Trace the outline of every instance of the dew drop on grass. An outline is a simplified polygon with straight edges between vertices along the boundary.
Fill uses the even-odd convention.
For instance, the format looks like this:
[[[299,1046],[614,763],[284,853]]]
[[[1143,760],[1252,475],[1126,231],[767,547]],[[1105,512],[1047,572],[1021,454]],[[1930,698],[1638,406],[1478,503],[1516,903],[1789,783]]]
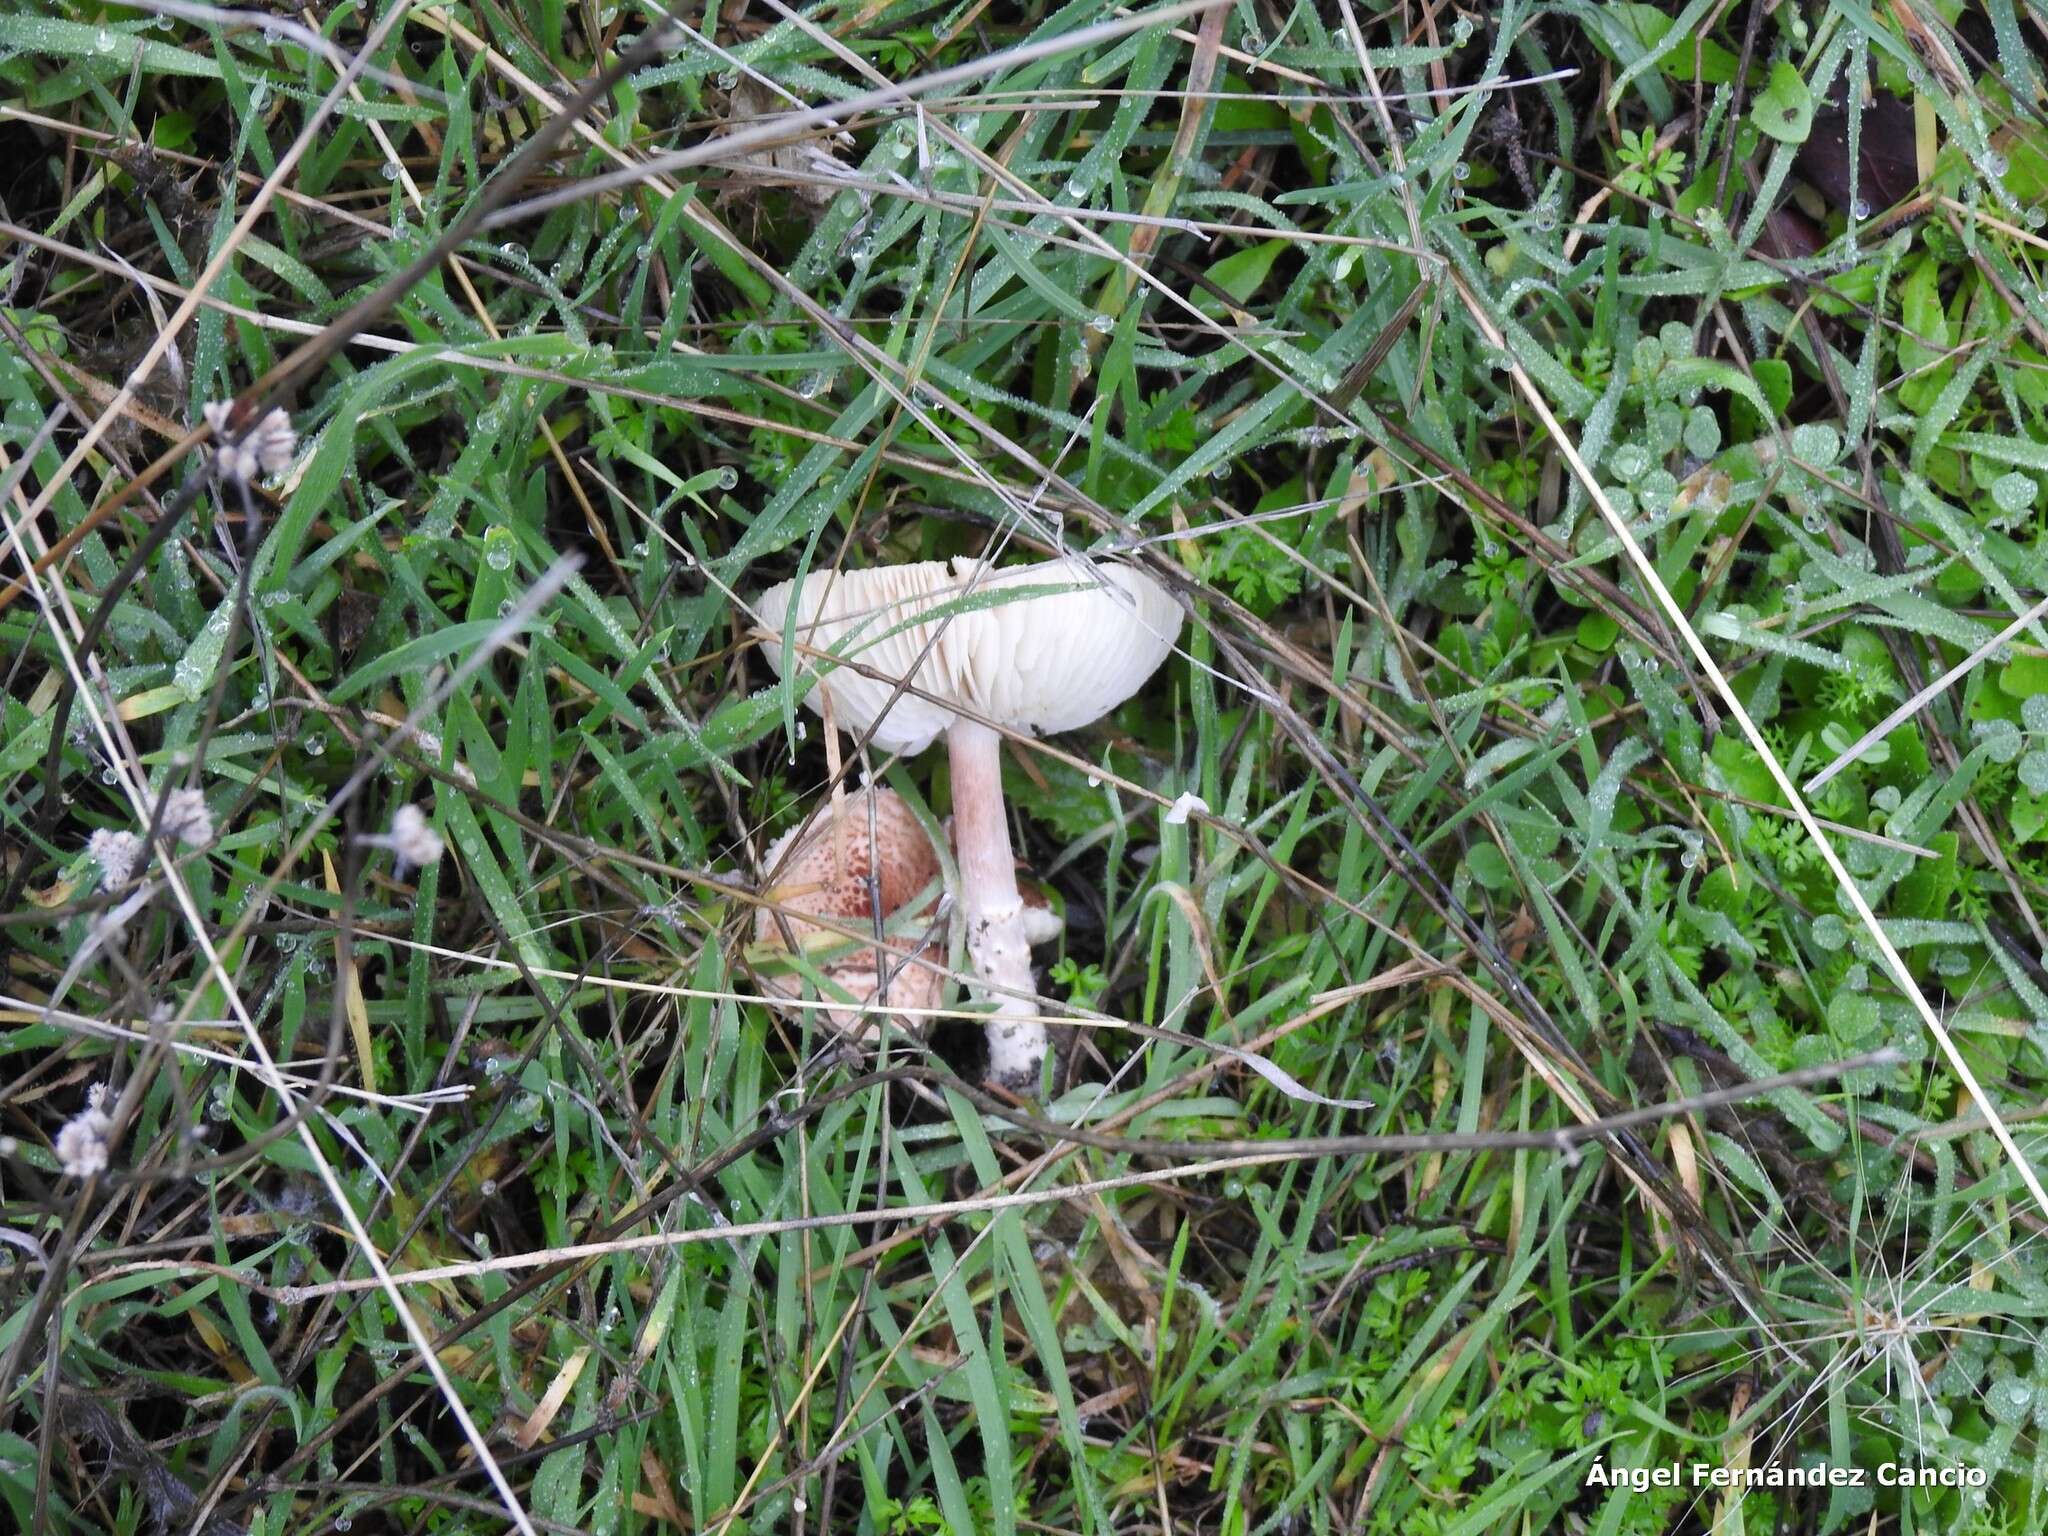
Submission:
[[[1817,510],[1810,510],[1802,517],[1802,525],[1806,532],[1812,535],[1819,535],[1826,529],[1826,521],[1823,515]]]
[[[1609,456],[1608,469],[1626,483],[1633,483],[1649,469],[1650,457],[1644,449],[1634,444],[1619,445]]]
[[[1790,445],[1793,457],[1807,464],[1819,467],[1831,466],[1839,456],[1841,444],[1840,434],[1831,426],[1820,423],[1807,423],[1794,428],[1790,436]]]
[[[736,488],[739,482],[739,476],[737,470],[727,465],[719,470],[716,483],[721,489],[730,490]]]
[[[2034,1393],[2030,1384],[2016,1377],[2009,1377],[1994,1384],[1986,1393],[1986,1406],[1992,1417],[2002,1424],[2013,1424],[2021,1422],[2031,1409]]]
[[[389,181],[397,181],[402,173],[402,166],[397,161],[386,161],[381,168],[381,173]]]
[[[2025,512],[2035,500],[2037,489],[2033,479],[2015,470],[1999,477],[1991,486],[1992,499],[2000,512],[2010,516]]]
[[[1108,334],[1114,331],[1116,323],[1115,318],[1107,313],[1099,312],[1090,317],[1087,323],[1089,329],[1099,334]]]

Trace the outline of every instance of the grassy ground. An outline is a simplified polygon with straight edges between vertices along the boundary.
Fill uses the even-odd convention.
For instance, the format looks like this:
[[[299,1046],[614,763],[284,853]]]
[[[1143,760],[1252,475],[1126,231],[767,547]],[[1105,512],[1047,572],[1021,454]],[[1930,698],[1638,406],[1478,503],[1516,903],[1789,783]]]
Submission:
[[[664,33],[657,8],[531,0],[227,9],[0,0],[0,1136],[0,1509],[34,1531],[1385,1532],[2022,1532],[2048,1519],[2048,1201],[2027,1164],[2048,1082],[2048,712],[2045,14],[2028,0],[1356,7],[1261,0],[1127,15],[1112,5],[729,4]],[[831,734],[762,659],[750,599],[802,571],[1066,547],[1142,563],[1186,609],[1178,653],[1100,725],[1006,755],[1013,840],[1066,923],[1039,986],[1071,1030],[1039,1095],[989,1096],[972,999],[869,1052],[761,1001],[760,856],[843,776],[883,779],[934,825],[951,810],[943,753],[892,761]],[[1692,1466],[1863,1469],[1867,1485],[1740,1493],[1693,1484]],[[1553,1132],[1807,1068],[1800,1083],[1567,1141]],[[217,449],[276,403],[297,430],[243,481]],[[1877,1486],[1891,1467],[1982,1470],[1983,1488]],[[1677,1466],[1682,1487],[1610,1490],[1592,1469]]]

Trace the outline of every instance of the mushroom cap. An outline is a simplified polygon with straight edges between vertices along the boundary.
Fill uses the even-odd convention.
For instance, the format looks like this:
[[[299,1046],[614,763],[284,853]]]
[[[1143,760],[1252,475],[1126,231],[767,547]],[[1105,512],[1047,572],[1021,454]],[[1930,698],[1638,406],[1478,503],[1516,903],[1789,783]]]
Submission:
[[[829,695],[836,725],[848,731],[867,732],[883,751],[917,754],[956,722],[955,706],[997,724],[1048,735],[1092,723],[1131,696],[1169,655],[1182,623],[1182,612],[1159,582],[1131,566],[1067,558],[999,569],[961,557],[949,562],[917,562],[850,572],[823,571],[764,591],[757,606],[770,638],[764,649],[779,675],[786,665],[780,636],[794,604],[797,644],[855,661],[875,676],[842,665],[827,671],[806,702],[823,714],[823,695]],[[906,679],[932,699],[896,693],[895,680]],[[1018,591],[1029,594],[1004,601],[998,595]],[[964,598],[970,606],[944,612]]]
[[[795,945],[842,951],[836,958],[820,957],[819,971],[861,1003],[871,1002],[881,989],[875,948],[796,914],[833,918],[843,927],[866,928],[872,921],[868,879],[874,871],[885,924],[895,918],[941,876],[941,865],[930,838],[906,802],[891,790],[870,787],[845,797],[836,810],[828,803],[769,847],[763,872],[771,883],[762,894],[781,911]],[[888,940],[889,1003],[906,1008],[932,1008],[939,1002],[943,976],[934,968],[900,959],[924,948],[921,934],[891,933]],[[875,1019],[851,1009],[827,1009],[826,1016],[836,1028],[872,1035]],[[782,935],[775,911],[764,905],[755,911],[756,942],[781,947]],[[805,979],[793,972],[764,976],[765,989],[779,997],[801,996]],[[929,915],[936,909],[936,897],[926,902],[919,915]]]

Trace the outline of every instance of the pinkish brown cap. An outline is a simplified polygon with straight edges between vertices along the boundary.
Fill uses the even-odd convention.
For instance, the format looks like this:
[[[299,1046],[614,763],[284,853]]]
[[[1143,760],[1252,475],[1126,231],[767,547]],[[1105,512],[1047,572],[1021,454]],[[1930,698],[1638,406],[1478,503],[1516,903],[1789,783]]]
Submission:
[[[941,863],[924,828],[902,797],[887,789],[870,788],[845,796],[836,809],[829,801],[771,846],[764,859],[764,905],[756,910],[755,939],[764,956],[785,950],[784,927],[797,947],[818,955],[817,970],[859,1003],[871,1003],[882,990],[878,962],[888,973],[888,1003],[910,1010],[937,1007],[942,987],[943,941],[926,921],[936,912]],[[871,934],[866,944],[803,917],[807,914],[834,919],[840,928],[871,930],[870,869],[875,872],[885,927],[885,953],[878,956]],[[876,1016],[843,1006],[824,1011],[833,1027],[865,1039],[878,1033]],[[807,981],[795,971],[773,970],[761,977],[766,991],[786,999],[804,996]],[[913,914],[905,910],[928,890],[933,894]]]

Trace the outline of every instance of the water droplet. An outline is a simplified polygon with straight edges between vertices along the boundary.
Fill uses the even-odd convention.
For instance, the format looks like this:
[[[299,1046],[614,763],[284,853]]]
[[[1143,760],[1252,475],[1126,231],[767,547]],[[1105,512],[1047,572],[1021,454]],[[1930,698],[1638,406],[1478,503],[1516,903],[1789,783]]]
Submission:
[[[484,1198],[492,1198],[498,1193],[498,1186],[495,1180],[487,1178],[480,1181],[479,1186],[479,1194]]]
[[[1461,160],[1453,166],[1453,176],[1456,181],[1462,182],[1468,179],[1471,173],[1469,164]]]
[[[491,538],[486,541],[485,554],[486,563],[493,569],[501,572],[510,570],[514,562],[514,552],[508,539]]]
[[[118,45],[112,33],[105,28],[101,28],[96,34],[95,45],[98,51],[105,53],[110,53],[115,51]]]
[[[2001,153],[1994,151],[1985,156],[1984,167],[1988,174],[1995,177],[2003,177],[2009,169],[2009,162],[2006,156]]]
[[[716,483],[721,489],[730,490],[735,489],[739,482],[739,475],[735,468],[729,466],[719,469]]]
[[[1087,323],[1089,329],[1099,334],[1108,334],[1114,331],[1116,323],[1115,318],[1106,312],[1098,312],[1090,317]]]
[[[397,161],[386,161],[381,168],[382,175],[389,181],[397,182],[402,172],[402,167]]]
[[[2033,504],[2037,489],[2032,479],[2015,471],[1999,477],[1991,486],[1992,499],[2001,513],[2011,516],[2025,512]]]
[[[326,748],[326,739],[324,733],[316,731],[308,735],[303,742],[304,750],[311,756],[318,756],[323,755]]]
[[[1850,213],[1852,218],[1859,221],[1869,218],[1872,210],[1870,204],[1862,198],[1857,198],[1851,205]]]
[[[224,1122],[229,1118],[230,1110],[226,1096],[219,1094],[215,1094],[209,1098],[206,1111],[209,1118],[217,1122]]]
[[[1802,526],[1809,535],[1819,535],[1825,531],[1826,521],[1823,515],[1817,510],[1808,510],[1802,518]]]

